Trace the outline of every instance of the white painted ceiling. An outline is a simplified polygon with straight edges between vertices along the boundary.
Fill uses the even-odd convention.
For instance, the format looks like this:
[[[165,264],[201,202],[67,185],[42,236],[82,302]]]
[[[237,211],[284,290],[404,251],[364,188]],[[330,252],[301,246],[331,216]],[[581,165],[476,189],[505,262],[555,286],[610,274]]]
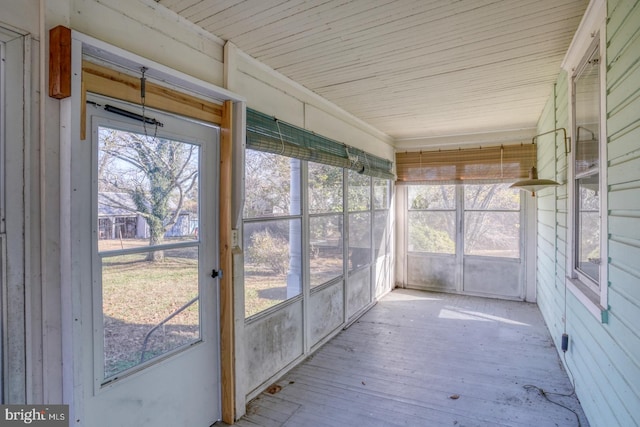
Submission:
[[[325,98],[402,143],[417,139],[530,129],[534,128],[559,72],[561,63],[588,3],[582,0],[160,0],[158,2],[223,40],[229,40],[246,53]]]

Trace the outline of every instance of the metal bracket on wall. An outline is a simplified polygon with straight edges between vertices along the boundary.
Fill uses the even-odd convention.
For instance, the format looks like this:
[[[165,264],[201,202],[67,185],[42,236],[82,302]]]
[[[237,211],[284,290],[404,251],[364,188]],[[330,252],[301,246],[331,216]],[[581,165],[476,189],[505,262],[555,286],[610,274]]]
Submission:
[[[557,128],[552,130],[536,135],[532,138],[532,143],[535,143],[537,138],[541,136],[542,136],[556,132],[561,131],[563,132],[564,142],[565,154],[568,155],[571,151],[570,141],[570,137],[567,136],[567,132],[565,128]]]

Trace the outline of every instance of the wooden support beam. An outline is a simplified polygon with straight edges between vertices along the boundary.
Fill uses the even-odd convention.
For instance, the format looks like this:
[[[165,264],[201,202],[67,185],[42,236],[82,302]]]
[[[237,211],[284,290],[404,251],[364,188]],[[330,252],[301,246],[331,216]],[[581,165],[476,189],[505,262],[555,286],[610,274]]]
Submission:
[[[223,103],[220,143],[220,160],[219,203],[220,211],[219,220],[220,258],[220,268],[225,272],[219,283],[220,287],[220,339],[221,359],[222,419],[226,424],[233,424],[235,420],[235,357],[234,350],[235,346],[234,323],[234,294],[233,290],[232,233],[231,205],[232,201],[232,120],[233,102],[228,100]]]
[[[146,106],[188,117],[194,118],[219,125],[221,122],[222,110],[221,105],[167,88],[151,82],[146,82]],[[140,105],[140,77],[127,74],[84,60],[82,79],[87,91]]]
[[[58,99],[66,98],[71,96],[71,30],[63,26],[58,26],[51,29],[49,33],[49,96]]]

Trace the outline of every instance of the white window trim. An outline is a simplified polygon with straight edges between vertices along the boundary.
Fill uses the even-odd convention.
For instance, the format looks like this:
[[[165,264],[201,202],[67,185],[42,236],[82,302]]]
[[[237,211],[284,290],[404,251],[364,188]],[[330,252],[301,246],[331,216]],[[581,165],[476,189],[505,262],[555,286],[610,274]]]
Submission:
[[[608,297],[608,265],[607,238],[608,234],[607,225],[607,198],[606,161],[607,157],[606,106],[606,0],[591,0],[562,64],[562,68],[568,73],[570,82],[569,87],[568,107],[572,149],[568,159],[569,166],[567,181],[569,201],[569,209],[566,264],[568,266],[565,287],[602,323],[607,323]],[[586,283],[589,279],[575,269],[575,221],[574,217],[576,206],[574,170],[575,160],[575,135],[573,135],[573,78],[578,67],[591,45],[595,36],[599,36],[600,70],[600,144],[599,148],[600,162],[600,213],[600,250],[601,258],[599,287],[598,292],[594,292]]]

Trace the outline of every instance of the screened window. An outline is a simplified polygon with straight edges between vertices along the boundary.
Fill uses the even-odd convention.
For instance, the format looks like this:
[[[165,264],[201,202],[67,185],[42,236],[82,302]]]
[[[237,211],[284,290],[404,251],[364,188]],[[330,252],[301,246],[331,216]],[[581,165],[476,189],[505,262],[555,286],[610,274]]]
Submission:
[[[423,252],[446,254],[456,254],[456,185],[413,185],[408,187],[408,251]]]
[[[486,185],[464,185],[464,255],[471,255],[516,258],[520,258],[520,193],[518,189],[511,189],[508,184],[490,184]]]
[[[330,286],[344,279],[345,272],[370,267],[372,263],[373,237],[376,242],[376,256],[389,253],[388,215],[393,162],[367,153],[251,109],[247,109],[244,224],[245,284],[245,316],[249,317],[301,294],[303,290]],[[374,223],[380,230],[372,233]]]
[[[308,176],[309,224],[309,250],[310,280],[311,288],[320,285],[343,275],[343,217],[343,169],[336,167],[309,162],[308,167]]]
[[[243,235],[245,256],[244,265],[245,293],[245,315],[248,317],[300,294],[302,285],[302,229],[301,206],[301,177],[299,160],[273,154],[247,149],[245,156],[245,181],[244,230]]]
[[[601,232],[600,227],[601,206],[600,195],[601,182],[600,135],[600,87],[601,82],[599,45],[595,44],[590,48],[573,79],[574,101],[574,125],[575,153],[573,183],[574,203],[573,229],[574,233],[574,268],[579,276],[587,286],[594,290],[599,289],[601,260],[600,249]]]
[[[389,217],[390,189],[390,181],[383,179],[373,178],[373,206],[374,210],[373,239],[374,259],[385,255],[390,252],[391,244],[390,240],[391,236],[388,223]]]
[[[350,170],[348,173],[348,194],[347,201],[349,209],[348,222],[349,220],[349,271],[366,266],[371,264],[371,252],[372,242],[371,227],[372,215],[370,211],[371,207],[371,178]]]
[[[96,178],[97,184],[97,248],[99,257],[103,328],[103,356],[102,379],[107,380],[147,361],[187,346],[200,339],[199,279],[200,243],[197,230],[200,214],[199,191],[201,146],[192,144],[99,125],[96,132],[97,142]]]
[[[371,177],[352,171],[348,171],[348,206],[350,212],[363,211],[369,210],[371,206]]]

